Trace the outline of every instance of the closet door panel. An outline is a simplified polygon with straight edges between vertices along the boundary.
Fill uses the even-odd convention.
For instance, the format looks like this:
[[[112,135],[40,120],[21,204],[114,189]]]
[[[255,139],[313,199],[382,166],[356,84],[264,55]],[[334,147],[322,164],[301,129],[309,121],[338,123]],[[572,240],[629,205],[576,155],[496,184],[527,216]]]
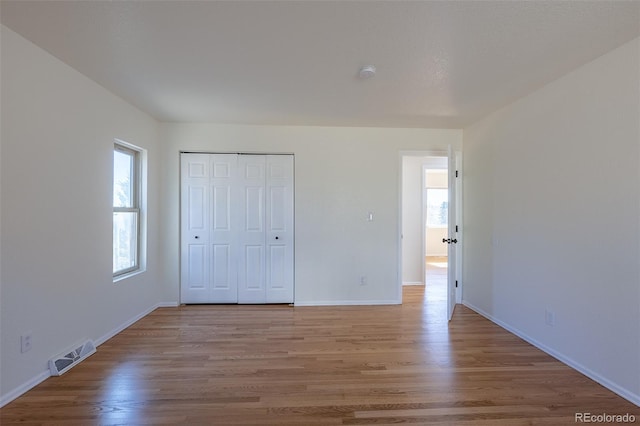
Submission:
[[[181,303],[205,303],[210,300],[209,275],[210,268],[209,237],[209,196],[208,192],[209,182],[209,156],[205,154],[181,155],[181,210],[182,214],[181,227]]]
[[[266,303],[265,272],[265,193],[266,157],[262,155],[240,155],[238,161],[239,176],[237,190],[240,194],[240,204],[238,208],[238,215],[242,224],[238,237],[240,246],[238,260],[239,264],[238,273],[238,303]]]
[[[212,173],[210,182],[211,196],[210,236],[211,246],[210,252],[211,260],[210,282],[212,303],[237,303],[237,264],[235,252],[238,246],[237,237],[238,224],[234,219],[235,204],[237,203],[235,189],[237,177],[237,154],[210,154],[210,161]]]
[[[293,303],[294,299],[294,220],[294,196],[293,189],[294,167],[293,156],[287,155],[267,155],[266,160],[266,194],[267,227],[266,234],[266,299],[267,303]]]
[[[181,154],[181,303],[293,303],[294,231],[293,156],[285,155],[190,154]]]

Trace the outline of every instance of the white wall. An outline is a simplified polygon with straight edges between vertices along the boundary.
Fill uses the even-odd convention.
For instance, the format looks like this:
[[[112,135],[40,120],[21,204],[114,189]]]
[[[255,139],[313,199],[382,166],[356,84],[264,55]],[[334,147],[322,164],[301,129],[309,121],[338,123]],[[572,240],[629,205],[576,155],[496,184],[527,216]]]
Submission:
[[[0,403],[5,402],[46,377],[47,360],[86,338],[102,340],[134,318],[145,313],[160,301],[158,218],[159,189],[155,183],[148,186],[148,271],[117,283],[112,283],[112,170],[114,137],[148,149],[149,182],[158,182],[157,122],[3,26],[1,44],[1,150],[1,191],[2,195],[1,228],[1,332]],[[20,335],[32,331],[33,347],[28,353],[20,354]]]
[[[443,170],[427,169],[426,174],[426,187],[431,188],[448,188],[448,175],[447,170]]]
[[[447,145],[461,146],[462,132],[458,130],[257,126],[198,124],[162,124],[161,129],[163,140],[163,176],[162,187],[165,193],[162,209],[164,213],[165,257],[167,283],[164,298],[178,301],[179,287],[179,154],[180,150],[228,152],[266,152],[295,154],[295,304],[395,303],[400,300],[399,276],[400,174],[400,151],[446,150]],[[360,276],[368,276],[368,285],[360,286]],[[367,222],[368,211],[374,212],[374,221]]]
[[[530,340],[626,397],[640,404],[640,176],[640,58],[640,41],[636,39],[565,76],[464,130],[465,192],[464,301],[469,305]],[[555,313],[555,327],[545,325],[545,308]]]

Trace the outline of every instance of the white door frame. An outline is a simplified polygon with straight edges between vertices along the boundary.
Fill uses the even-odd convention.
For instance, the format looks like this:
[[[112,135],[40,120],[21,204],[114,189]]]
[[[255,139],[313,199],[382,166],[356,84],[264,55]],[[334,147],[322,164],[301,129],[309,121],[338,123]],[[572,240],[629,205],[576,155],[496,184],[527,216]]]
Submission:
[[[402,303],[403,278],[402,280],[403,270],[402,236],[403,228],[402,218],[403,204],[403,157],[448,157],[447,150],[428,150],[426,151],[399,151],[399,173],[398,177],[399,185],[398,191],[399,195],[397,241],[398,264],[397,279],[397,299]],[[459,173],[459,177],[456,181],[456,211],[458,230],[458,242],[456,245],[456,278],[458,282],[455,299],[457,304],[462,303],[462,291],[463,287],[462,274],[463,233],[462,222],[463,215],[462,194],[463,189],[462,180],[462,151],[454,151],[455,156],[456,168]],[[422,257],[424,258],[426,248],[423,241]],[[422,224],[423,234],[423,240],[424,242],[424,224]]]

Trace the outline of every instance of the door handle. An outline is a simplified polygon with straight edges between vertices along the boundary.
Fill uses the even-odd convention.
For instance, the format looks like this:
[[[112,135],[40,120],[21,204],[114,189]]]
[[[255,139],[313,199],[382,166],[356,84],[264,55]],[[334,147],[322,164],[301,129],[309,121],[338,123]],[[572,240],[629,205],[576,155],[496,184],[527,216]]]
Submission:
[[[275,239],[278,240],[279,238],[279,236],[276,236]]]
[[[445,243],[449,244],[454,243],[454,244],[457,243],[457,239],[453,238],[455,239],[448,239],[444,238],[443,237],[442,242]]]

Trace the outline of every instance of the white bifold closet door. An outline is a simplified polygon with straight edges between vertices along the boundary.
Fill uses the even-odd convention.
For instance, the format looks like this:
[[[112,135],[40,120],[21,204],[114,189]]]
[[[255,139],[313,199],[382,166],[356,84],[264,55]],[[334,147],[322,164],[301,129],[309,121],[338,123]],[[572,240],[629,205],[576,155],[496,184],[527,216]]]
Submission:
[[[181,303],[293,303],[293,155],[196,154],[181,154]]]

